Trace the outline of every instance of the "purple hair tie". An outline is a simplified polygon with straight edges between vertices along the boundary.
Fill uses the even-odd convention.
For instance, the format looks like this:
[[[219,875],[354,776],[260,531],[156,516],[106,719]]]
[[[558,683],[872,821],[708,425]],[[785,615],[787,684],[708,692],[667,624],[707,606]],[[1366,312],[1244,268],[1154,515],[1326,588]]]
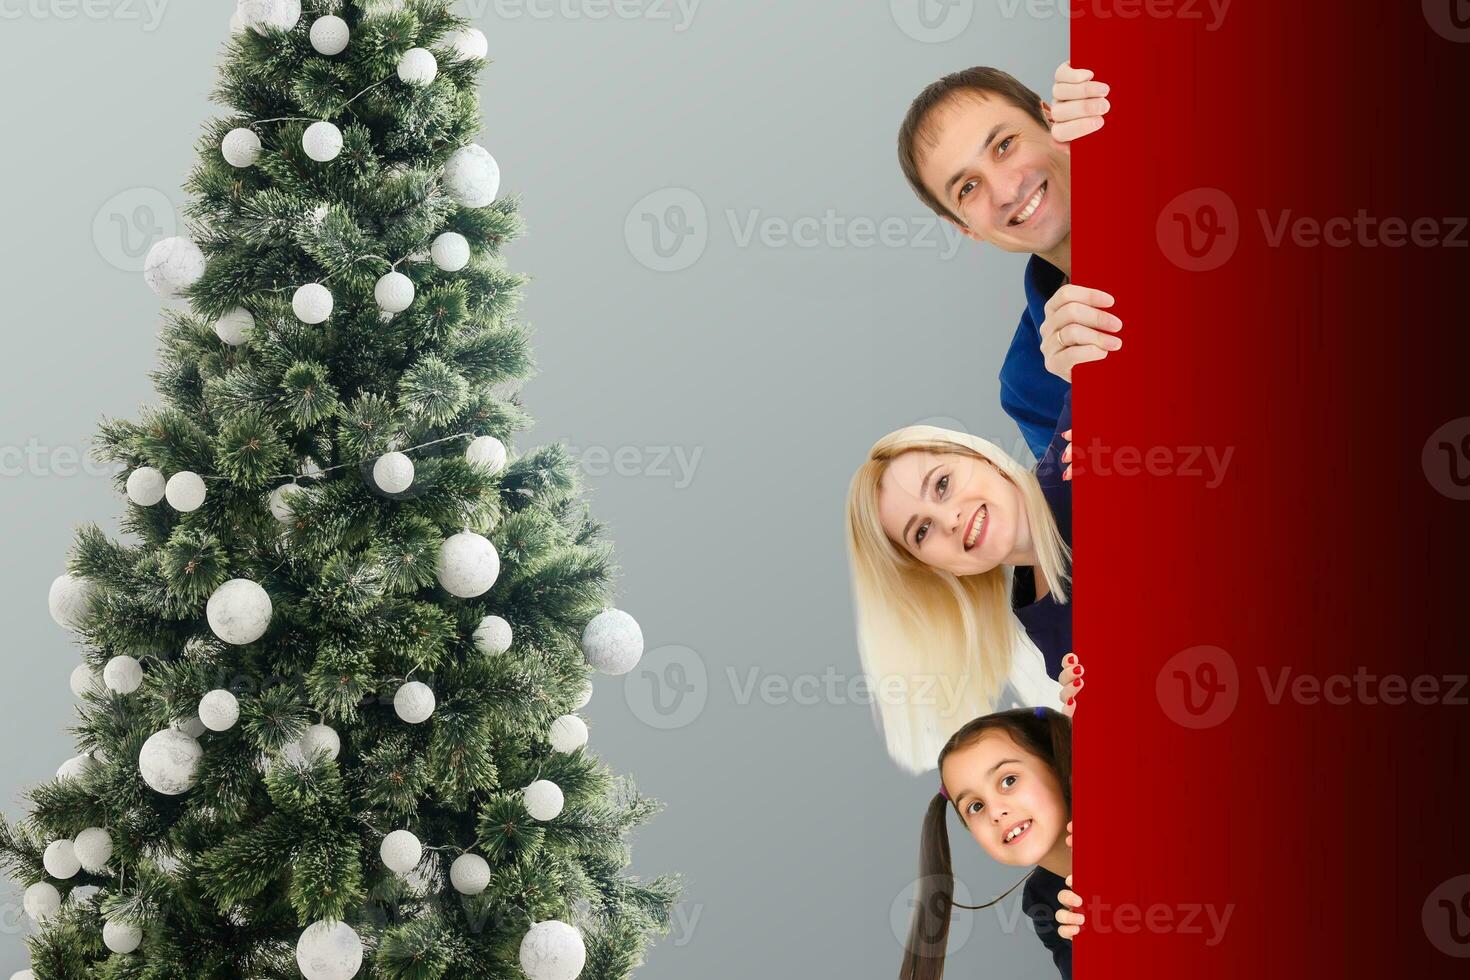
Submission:
[[[939,791],[941,796],[946,800],[950,800],[947,790],[941,782]]]

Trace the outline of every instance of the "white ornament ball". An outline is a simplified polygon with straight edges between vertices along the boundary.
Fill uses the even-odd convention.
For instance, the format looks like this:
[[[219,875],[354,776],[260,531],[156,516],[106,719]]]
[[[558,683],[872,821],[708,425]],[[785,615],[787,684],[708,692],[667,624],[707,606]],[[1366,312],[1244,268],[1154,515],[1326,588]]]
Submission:
[[[549,740],[554,752],[570,753],[587,745],[589,740],[589,732],[586,723],[578,716],[570,714],[557,718],[550,727]]]
[[[512,626],[502,617],[492,615],[482,618],[473,635],[477,647],[482,653],[493,656],[502,654],[510,649],[513,639]]]
[[[144,675],[141,663],[132,656],[120,655],[110,659],[103,669],[103,681],[110,690],[120,694],[131,694],[141,686]]]
[[[229,346],[239,346],[245,344],[256,324],[254,316],[244,307],[236,307],[219,318],[214,325],[214,331],[220,340]]]
[[[199,509],[205,501],[207,494],[206,482],[197,474],[191,471],[182,471],[170,477],[165,486],[165,495],[169,505],[179,512],[188,513]]]
[[[222,154],[227,163],[236,168],[249,168],[259,160],[262,150],[262,144],[260,138],[253,130],[242,127],[231,130],[222,140],[221,149]]]
[[[318,121],[309,126],[303,134],[302,145],[305,152],[314,161],[323,163],[333,161],[340,153],[343,146],[343,135],[338,127],[328,121]]]
[[[373,479],[378,488],[386,493],[395,494],[404,492],[412,485],[415,475],[415,468],[411,458],[400,452],[389,452],[378,458],[373,467]]]
[[[309,727],[292,747],[304,759],[312,758],[323,754],[330,760],[334,761],[339,757],[341,749],[341,739],[336,730],[326,724],[317,724]]]
[[[473,440],[466,449],[466,457],[468,461],[492,474],[498,473],[505,467],[507,460],[507,450],[499,440],[492,436],[480,436]]]
[[[98,762],[90,755],[82,754],[66,760],[58,769],[56,774],[59,781],[66,782],[82,778],[97,768]]]
[[[81,699],[86,693],[99,693],[102,689],[101,677],[91,668],[86,663],[78,665],[71,673],[69,682],[73,695]]]
[[[143,466],[136,469],[129,475],[126,486],[127,495],[130,501],[138,506],[151,507],[160,502],[165,496],[166,480],[161,471],[151,466]]]
[[[103,942],[114,953],[126,954],[134,952],[141,944],[143,936],[141,928],[134,924],[109,919],[103,925]]]
[[[86,579],[69,574],[63,574],[54,580],[48,593],[48,605],[51,616],[56,623],[64,628],[77,629],[90,608],[92,597],[92,584]]]
[[[594,617],[584,629],[581,644],[587,662],[599,671],[611,675],[627,674],[640,661],[644,648],[644,640],[640,627],[634,618],[621,610],[609,609]]]
[[[380,309],[388,313],[397,313],[406,310],[412,305],[415,295],[415,286],[410,278],[395,270],[386,274],[377,281],[374,290],[374,297]]]
[[[75,876],[81,869],[81,863],[75,852],[74,842],[70,840],[56,840],[47,846],[43,855],[43,864],[48,874],[57,879],[66,880]]]
[[[291,498],[304,489],[294,482],[279,487],[272,491],[269,501],[269,507],[272,514],[279,523],[288,524],[293,520],[293,512],[291,508]]]
[[[217,689],[209,692],[201,699],[198,711],[199,720],[209,731],[222,732],[231,729],[238,721],[240,713],[239,701],[232,692],[224,689]]]
[[[238,8],[231,16],[229,24],[229,28],[231,35],[237,35],[243,32],[246,28],[245,24]]]
[[[59,911],[61,903],[61,895],[54,885],[43,881],[27,887],[23,895],[23,907],[25,912],[32,920],[40,921]]]
[[[478,855],[466,853],[457,858],[451,865],[450,874],[452,886],[461,894],[470,895],[482,894],[489,885],[491,876],[490,866],[486,860]]]
[[[477,28],[467,27],[454,30],[444,36],[442,43],[451,48],[459,60],[483,60],[488,54],[488,40],[485,34]]]
[[[552,920],[534,924],[521,942],[519,953],[521,968],[530,980],[576,980],[586,964],[586,948],[580,931],[567,923]]]
[[[93,749],[90,754],[97,762],[105,764],[108,760],[108,754],[105,748],[101,747]]]
[[[436,705],[435,695],[428,685],[417,681],[410,681],[401,686],[394,695],[394,709],[400,719],[411,724],[418,724],[424,722],[432,715]]]
[[[544,822],[554,819],[562,812],[564,805],[564,795],[559,786],[548,780],[537,780],[524,789],[524,801],[528,812],[535,820]]]
[[[422,857],[423,850],[420,840],[408,830],[396,830],[386,835],[380,847],[380,856],[385,866],[390,870],[398,874],[406,874],[416,868]]]
[[[328,288],[319,283],[308,283],[297,289],[293,296],[292,303],[293,311],[299,320],[310,325],[320,324],[329,318],[333,309],[333,297]]]
[[[248,579],[239,578],[228,581],[215,590],[207,602],[206,613],[210,627],[221,640],[234,645],[246,645],[254,642],[264,635],[269,625],[273,610],[270,597],[260,585]]]
[[[206,726],[197,714],[184,719],[171,722],[171,727],[195,739],[201,738],[207,730]]]
[[[593,685],[589,682],[585,683],[579,695],[577,702],[574,703],[573,710],[580,710],[589,704],[594,692]]]
[[[310,40],[313,47],[318,53],[327,56],[333,56],[342,52],[347,48],[350,38],[350,28],[346,21],[334,15],[326,15],[314,21],[310,30]]]
[[[455,151],[446,164],[444,175],[444,184],[449,196],[462,206],[472,208],[484,207],[494,202],[498,194],[501,176],[499,166],[493,157],[484,147],[477,144],[470,144]]]
[[[295,27],[301,16],[301,0],[240,0],[238,10],[243,23],[263,35],[272,30],[289,31]]]
[[[296,953],[298,966],[306,980],[349,980],[359,972],[363,959],[363,944],[355,930],[344,922],[323,920],[310,925],[299,939]]]
[[[99,873],[103,872],[113,852],[113,841],[108,831],[98,827],[89,827],[78,834],[74,842],[74,851],[83,868],[92,873]]]
[[[451,272],[460,271],[468,265],[471,257],[471,248],[467,238],[456,232],[445,232],[438,236],[431,245],[430,255],[435,266],[442,271]]]
[[[415,86],[424,86],[432,83],[437,75],[438,67],[437,60],[430,50],[422,48],[413,48],[406,52],[401,58],[397,68],[398,77],[405,83]]]
[[[145,742],[140,753],[139,766],[144,782],[157,792],[171,796],[182,795],[194,786],[197,776],[197,766],[204,753],[199,742],[184,732],[169,727],[154,734]]]
[[[436,570],[438,580],[444,589],[453,595],[462,598],[473,598],[484,594],[494,585],[499,573],[499,557],[493,543],[483,536],[466,530],[447,539],[441,547]]]
[[[186,289],[200,279],[204,273],[206,262],[204,254],[194,242],[184,237],[170,237],[153,244],[145,259],[144,273],[145,281],[156,294],[165,299],[179,299]]]

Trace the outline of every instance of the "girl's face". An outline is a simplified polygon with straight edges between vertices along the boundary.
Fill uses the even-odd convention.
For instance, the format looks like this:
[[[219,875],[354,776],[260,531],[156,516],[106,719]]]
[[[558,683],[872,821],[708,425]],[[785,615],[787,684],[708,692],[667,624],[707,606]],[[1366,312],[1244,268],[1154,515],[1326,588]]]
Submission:
[[[1030,533],[1020,490],[990,463],[966,454],[911,451],[891,460],[878,485],[879,521],[889,539],[927,565],[961,576],[985,573],[1002,564],[1018,564],[1018,556],[1030,552]]]
[[[969,745],[951,752],[944,760],[941,779],[971,834],[991,858],[1003,864],[1015,866],[1037,866],[1058,848],[1065,849],[1065,827],[1070,818],[1057,777],[1045,762],[1018,746],[1008,733],[989,730]]]

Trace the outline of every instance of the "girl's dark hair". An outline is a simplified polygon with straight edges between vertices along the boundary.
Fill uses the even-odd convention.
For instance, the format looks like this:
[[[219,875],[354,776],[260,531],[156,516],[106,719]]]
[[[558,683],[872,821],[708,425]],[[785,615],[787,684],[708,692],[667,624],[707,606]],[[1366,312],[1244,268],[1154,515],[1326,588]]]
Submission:
[[[942,980],[952,910],[956,907],[946,811],[953,804],[943,791],[930,801],[923,821],[914,911],[899,980]],[[981,716],[957,731],[945,745],[939,756],[940,773],[947,754],[969,745],[986,733],[999,731],[1008,735],[1019,747],[1048,764],[1058,779],[1069,814],[1072,806],[1071,720],[1060,713],[1047,708],[1023,708]],[[984,908],[1003,900],[1005,895],[981,906],[959,906],[965,908]]]

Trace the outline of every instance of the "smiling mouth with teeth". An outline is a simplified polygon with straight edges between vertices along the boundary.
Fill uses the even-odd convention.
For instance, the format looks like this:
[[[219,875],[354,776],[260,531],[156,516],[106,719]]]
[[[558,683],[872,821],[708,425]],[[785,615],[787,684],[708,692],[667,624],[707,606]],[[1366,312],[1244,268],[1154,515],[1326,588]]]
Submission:
[[[1019,212],[1012,217],[1007,224],[1012,227],[1019,226],[1031,218],[1039,207],[1048,189],[1048,182],[1044,181]]]
[[[1017,839],[1024,835],[1032,827],[1032,821],[1028,819],[1017,825],[1007,832],[1002,842],[1007,845],[1011,844]]]
[[[972,517],[964,539],[964,547],[966,551],[971,550],[983,536],[987,524],[988,512],[988,505],[982,504]]]

